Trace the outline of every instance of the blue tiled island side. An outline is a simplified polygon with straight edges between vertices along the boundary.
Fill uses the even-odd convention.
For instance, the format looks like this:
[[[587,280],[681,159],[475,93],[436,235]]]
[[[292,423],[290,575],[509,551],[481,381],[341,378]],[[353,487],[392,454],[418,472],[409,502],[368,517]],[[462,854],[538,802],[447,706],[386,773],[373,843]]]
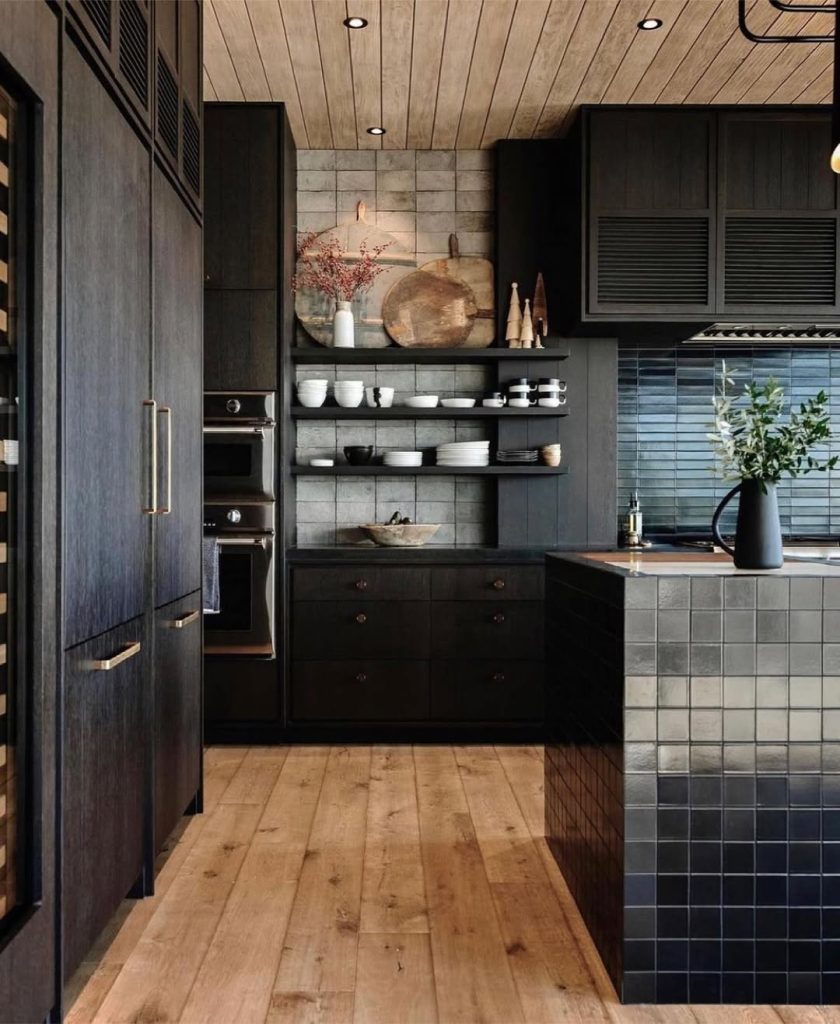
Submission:
[[[840,565],[796,560],[773,572],[738,572],[724,555],[548,554],[546,583],[547,649],[546,836],[622,1001],[672,1003],[840,1003]]]

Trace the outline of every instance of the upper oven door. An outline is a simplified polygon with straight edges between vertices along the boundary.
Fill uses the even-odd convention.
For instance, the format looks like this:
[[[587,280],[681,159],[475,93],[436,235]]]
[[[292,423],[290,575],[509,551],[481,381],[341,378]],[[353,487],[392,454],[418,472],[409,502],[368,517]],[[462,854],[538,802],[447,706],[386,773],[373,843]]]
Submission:
[[[275,499],[274,470],[274,425],[222,425],[204,426],[204,465],[205,499],[232,497],[271,500]]]

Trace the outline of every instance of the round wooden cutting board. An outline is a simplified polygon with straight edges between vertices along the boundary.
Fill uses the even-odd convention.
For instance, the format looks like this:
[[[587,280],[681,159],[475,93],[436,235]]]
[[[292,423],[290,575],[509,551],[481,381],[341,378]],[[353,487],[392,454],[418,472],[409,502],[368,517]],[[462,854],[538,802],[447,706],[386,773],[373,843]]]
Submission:
[[[365,220],[365,203],[359,202],[354,218],[318,234],[316,241],[325,240],[330,236],[336,238],[350,261],[358,258],[359,244],[365,240],[368,249],[381,245],[389,244],[377,262],[385,267],[369,291],[358,296],[351,305],[355,320],[355,348],[386,348],[391,342],[383,326],[383,300],[393,285],[416,269],[416,255],[406,250],[391,234],[375,227]],[[321,345],[331,347],[333,342],[333,324],[334,304],[331,298],[318,291],[303,288],[295,294],[295,311],[299,321],[308,334]]]
[[[449,259],[438,259],[422,265],[419,270],[450,280],[458,281],[464,284],[472,291],[477,308],[477,313],[472,328],[463,345],[472,348],[488,347],[495,340],[495,302],[493,265],[491,261],[479,256],[460,256],[457,235],[452,234],[449,239],[450,255]]]
[[[472,291],[463,282],[420,269],[397,282],[386,295],[382,310],[385,329],[398,345],[405,347],[464,347],[473,328],[478,311]]]

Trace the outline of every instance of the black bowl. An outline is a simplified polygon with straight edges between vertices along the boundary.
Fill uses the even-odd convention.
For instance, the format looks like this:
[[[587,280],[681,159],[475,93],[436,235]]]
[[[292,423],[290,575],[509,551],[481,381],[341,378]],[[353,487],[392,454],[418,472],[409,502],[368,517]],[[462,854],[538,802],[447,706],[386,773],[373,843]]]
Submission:
[[[371,461],[374,450],[373,446],[356,445],[358,446],[348,446],[344,448],[344,455],[350,465],[358,466],[367,465]]]

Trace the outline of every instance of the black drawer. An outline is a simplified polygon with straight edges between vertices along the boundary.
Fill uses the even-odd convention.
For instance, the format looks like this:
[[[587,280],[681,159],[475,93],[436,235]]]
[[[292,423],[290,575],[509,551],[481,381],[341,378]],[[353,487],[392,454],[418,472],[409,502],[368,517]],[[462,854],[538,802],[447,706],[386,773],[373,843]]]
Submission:
[[[544,593],[544,566],[495,566],[489,565],[457,568],[435,568],[432,573],[432,600],[491,601],[501,600],[508,601],[542,600]]]
[[[294,660],[353,659],[421,659],[429,656],[429,603],[417,601],[369,601],[296,601],[293,608],[293,655]]]
[[[436,661],[431,664],[431,717],[441,721],[486,722],[540,722],[543,717],[543,663],[537,662],[500,660],[496,661]]]
[[[541,660],[543,656],[543,603],[539,601],[525,601],[488,604],[481,602],[439,602],[432,603],[432,657],[452,659],[476,658],[481,659],[501,657],[526,660]]]
[[[430,572],[427,568],[405,567],[375,567],[359,565],[345,568],[337,567],[324,568],[316,567],[296,568],[293,572],[293,597],[298,601],[349,600],[385,600],[424,601],[429,599],[430,587]]]
[[[292,716],[295,720],[404,722],[427,720],[429,712],[428,661],[349,661],[320,661],[294,662],[292,669]]]

